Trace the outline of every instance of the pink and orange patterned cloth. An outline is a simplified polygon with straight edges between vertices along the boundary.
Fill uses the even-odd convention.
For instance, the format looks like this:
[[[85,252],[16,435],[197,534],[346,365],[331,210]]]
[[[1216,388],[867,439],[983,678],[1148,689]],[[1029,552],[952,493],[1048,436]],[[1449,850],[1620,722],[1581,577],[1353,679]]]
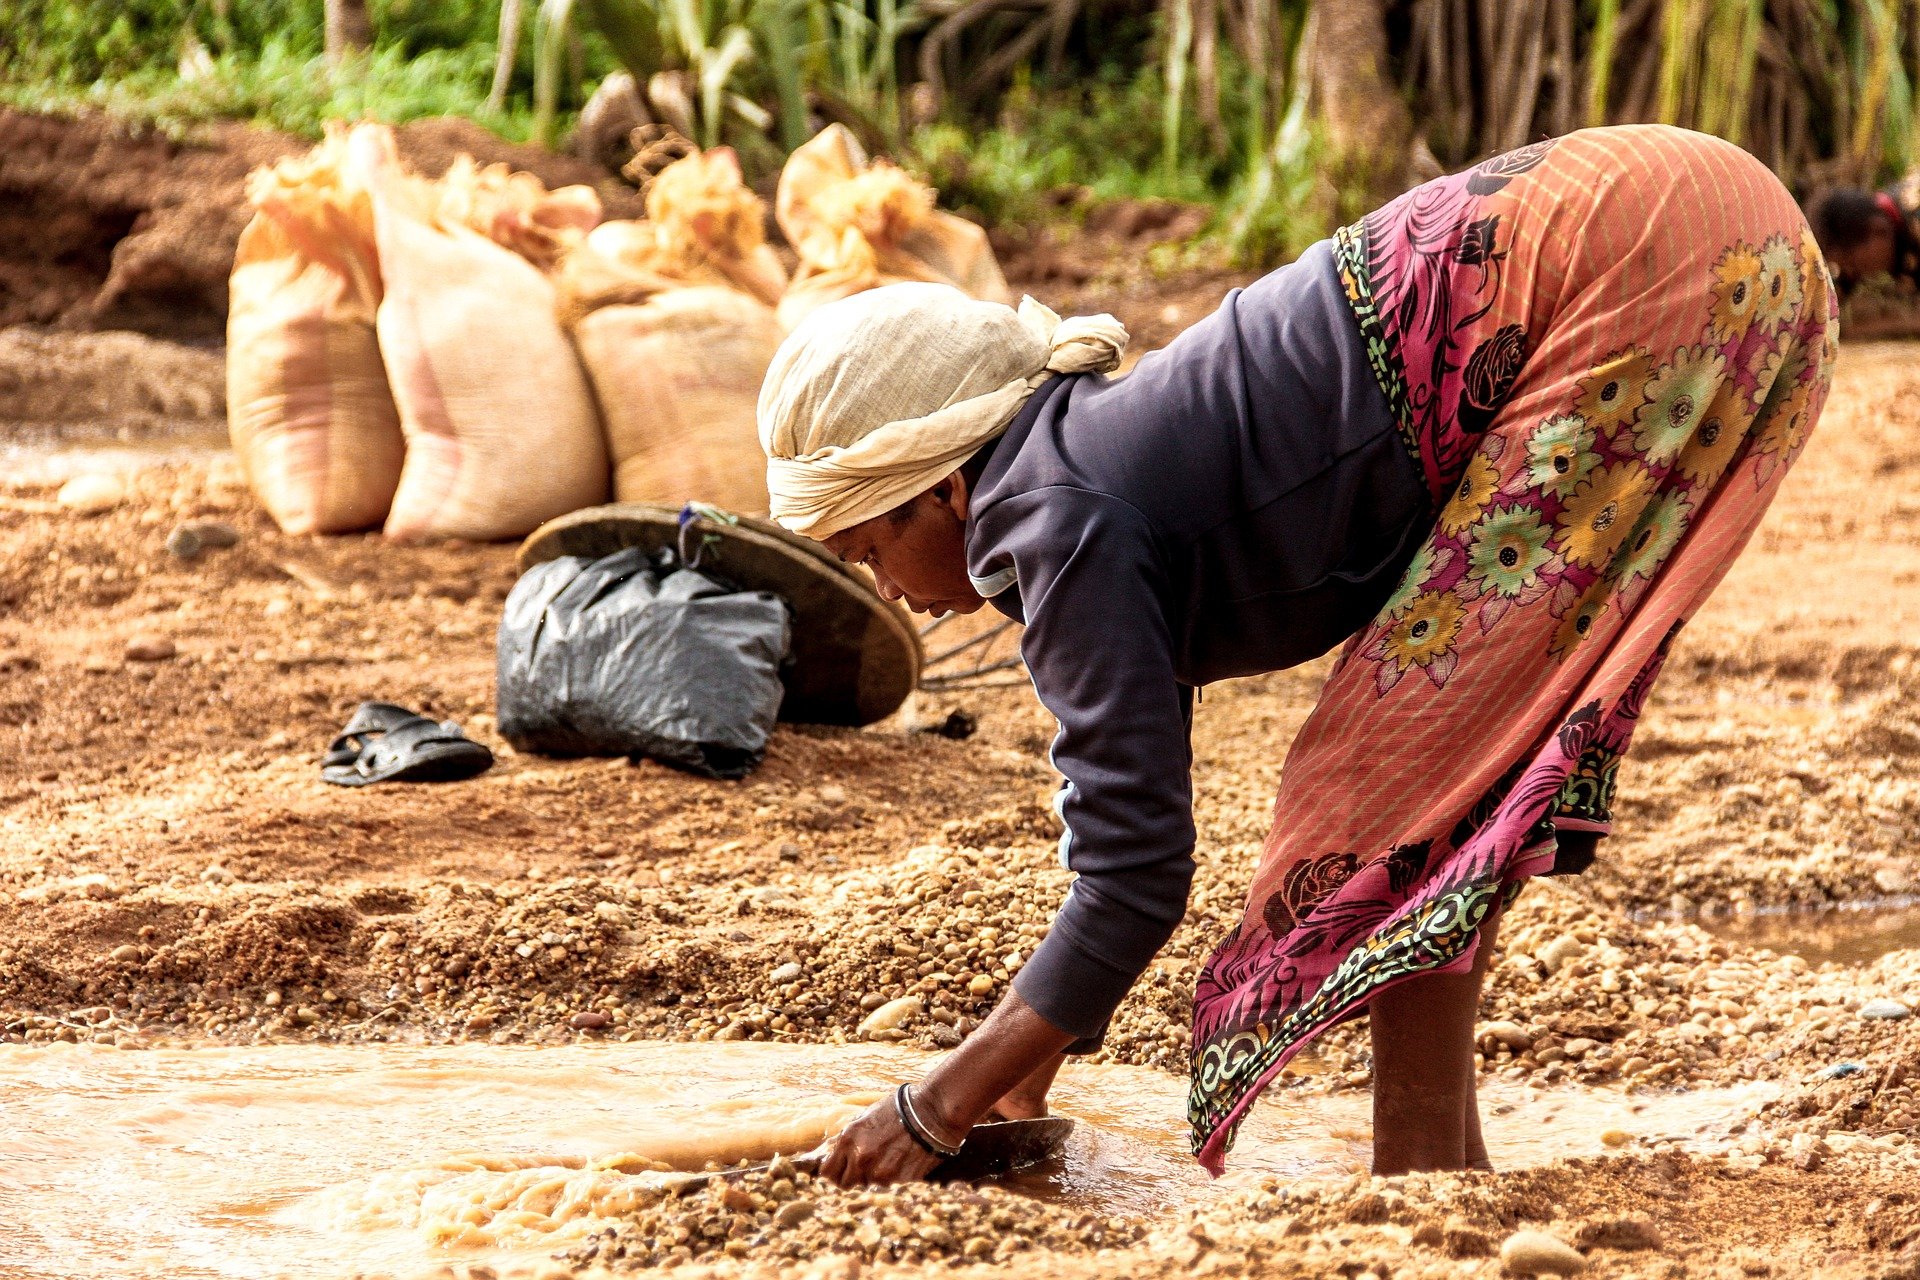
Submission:
[[[1439,512],[1433,530],[1380,614],[1346,646],[1285,762],[1272,825],[1244,918],[1207,963],[1196,991],[1190,1117],[1198,1159],[1218,1173],[1240,1117],[1291,1056],[1325,1028],[1361,1012],[1381,989],[1418,973],[1468,968],[1482,919],[1553,862],[1558,831],[1606,832],[1617,766],[1669,646],[1750,538],[1819,415],[1837,351],[1836,299],[1824,263],[1795,201],[1767,169],[1737,146],[1671,127],[1595,128],[1524,148],[1420,187],[1336,235],[1343,282],[1379,381]]]

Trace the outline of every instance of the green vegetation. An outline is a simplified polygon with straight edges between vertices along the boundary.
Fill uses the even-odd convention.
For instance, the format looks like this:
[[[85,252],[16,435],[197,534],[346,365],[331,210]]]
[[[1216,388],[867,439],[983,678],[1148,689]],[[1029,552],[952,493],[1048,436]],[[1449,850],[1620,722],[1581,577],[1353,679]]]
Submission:
[[[706,145],[730,142],[762,178],[819,124],[833,119],[927,173],[953,202],[995,220],[1043,220],[1079,204],[1062,194],[1203,201],[1217,210],[1209,235],[1246,261],[1282,257],[1358,210],[1376,190],[1547,134],[1605,121],[1658,120],[1704,129],[1747,145],[1790,181],[1888,179],[1919,159],[1920,0],[1357,0],[509,0],[508,57],[499,57],[503,0],[370,0],[372,50],[330,64],[323,56],[323,0],[0,0],[0,101],[38,107],[91,106],[174,125],[233,116],[313,135],[329,116],[467,114],[515,138],[559,139],[592,88],[614,69],[631,70],[654,114]]]
[[[258,52],[212,55],[185,75],[171,69],[141,67],[118,77],[79,84],[50,80],[0,83],[0,103],[28,109],[56,111],[90,108],[176,130],[210,119],[242,120],[318,138],[326,120],[370,117],[394,121],[449,114],[470,116],[516,141],[531,136],[531,114],[525,109],[490,112],[485,102],[493,60],[491,48],[461,49],[431,48],[412,55],[397,47],[380,48],[342,68],[330,68],[321,54],[304,52],[292,42],[272,37]]]

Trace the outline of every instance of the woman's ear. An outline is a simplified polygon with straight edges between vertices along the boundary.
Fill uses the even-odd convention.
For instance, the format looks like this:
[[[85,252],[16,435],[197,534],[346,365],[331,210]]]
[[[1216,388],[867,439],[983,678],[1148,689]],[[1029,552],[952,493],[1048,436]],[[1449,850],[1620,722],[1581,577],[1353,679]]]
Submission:
[[[957,470],[932,488],[931,494],[940,505],[951,511],[956,518],[963,523],[967,520],[969,511],[970,491],[965,474]]]

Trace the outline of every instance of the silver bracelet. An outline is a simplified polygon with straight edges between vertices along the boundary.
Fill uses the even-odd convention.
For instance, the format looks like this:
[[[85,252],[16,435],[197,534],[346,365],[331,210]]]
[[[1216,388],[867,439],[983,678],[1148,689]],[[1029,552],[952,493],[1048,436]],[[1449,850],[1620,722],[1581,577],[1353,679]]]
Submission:
[[[914,1108],[909,1084],[903,1083],[894,1094],[896,1112],[909,1136],[929,1154],[941,1159],[950,1159],[962,1149],[960,1145],[948,1145],[935,1136],[919,1118]]]

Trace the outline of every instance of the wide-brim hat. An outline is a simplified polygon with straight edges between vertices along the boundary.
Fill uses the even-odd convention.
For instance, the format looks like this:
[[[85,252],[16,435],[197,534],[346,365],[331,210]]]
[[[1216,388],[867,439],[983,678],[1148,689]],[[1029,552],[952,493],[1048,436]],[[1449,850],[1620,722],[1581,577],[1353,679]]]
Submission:
[[[786,687],[780,719],[802,723],[863,726],[891,715],[917,686],[924,656],[918,634],[903,608],[878,597],[869,578],[836,558],[817,542],[791,533],[766,520],[697,505],[682,509],[634,503],[618,503],[580,510],[548,522],[528,536],[517,553],[520,570],[567,555],[595,559],[637,546],[649,552],[674,546],[687,564],[743,589],[771,591],[786,600],[793,612],[791,660],[782,676]]]

